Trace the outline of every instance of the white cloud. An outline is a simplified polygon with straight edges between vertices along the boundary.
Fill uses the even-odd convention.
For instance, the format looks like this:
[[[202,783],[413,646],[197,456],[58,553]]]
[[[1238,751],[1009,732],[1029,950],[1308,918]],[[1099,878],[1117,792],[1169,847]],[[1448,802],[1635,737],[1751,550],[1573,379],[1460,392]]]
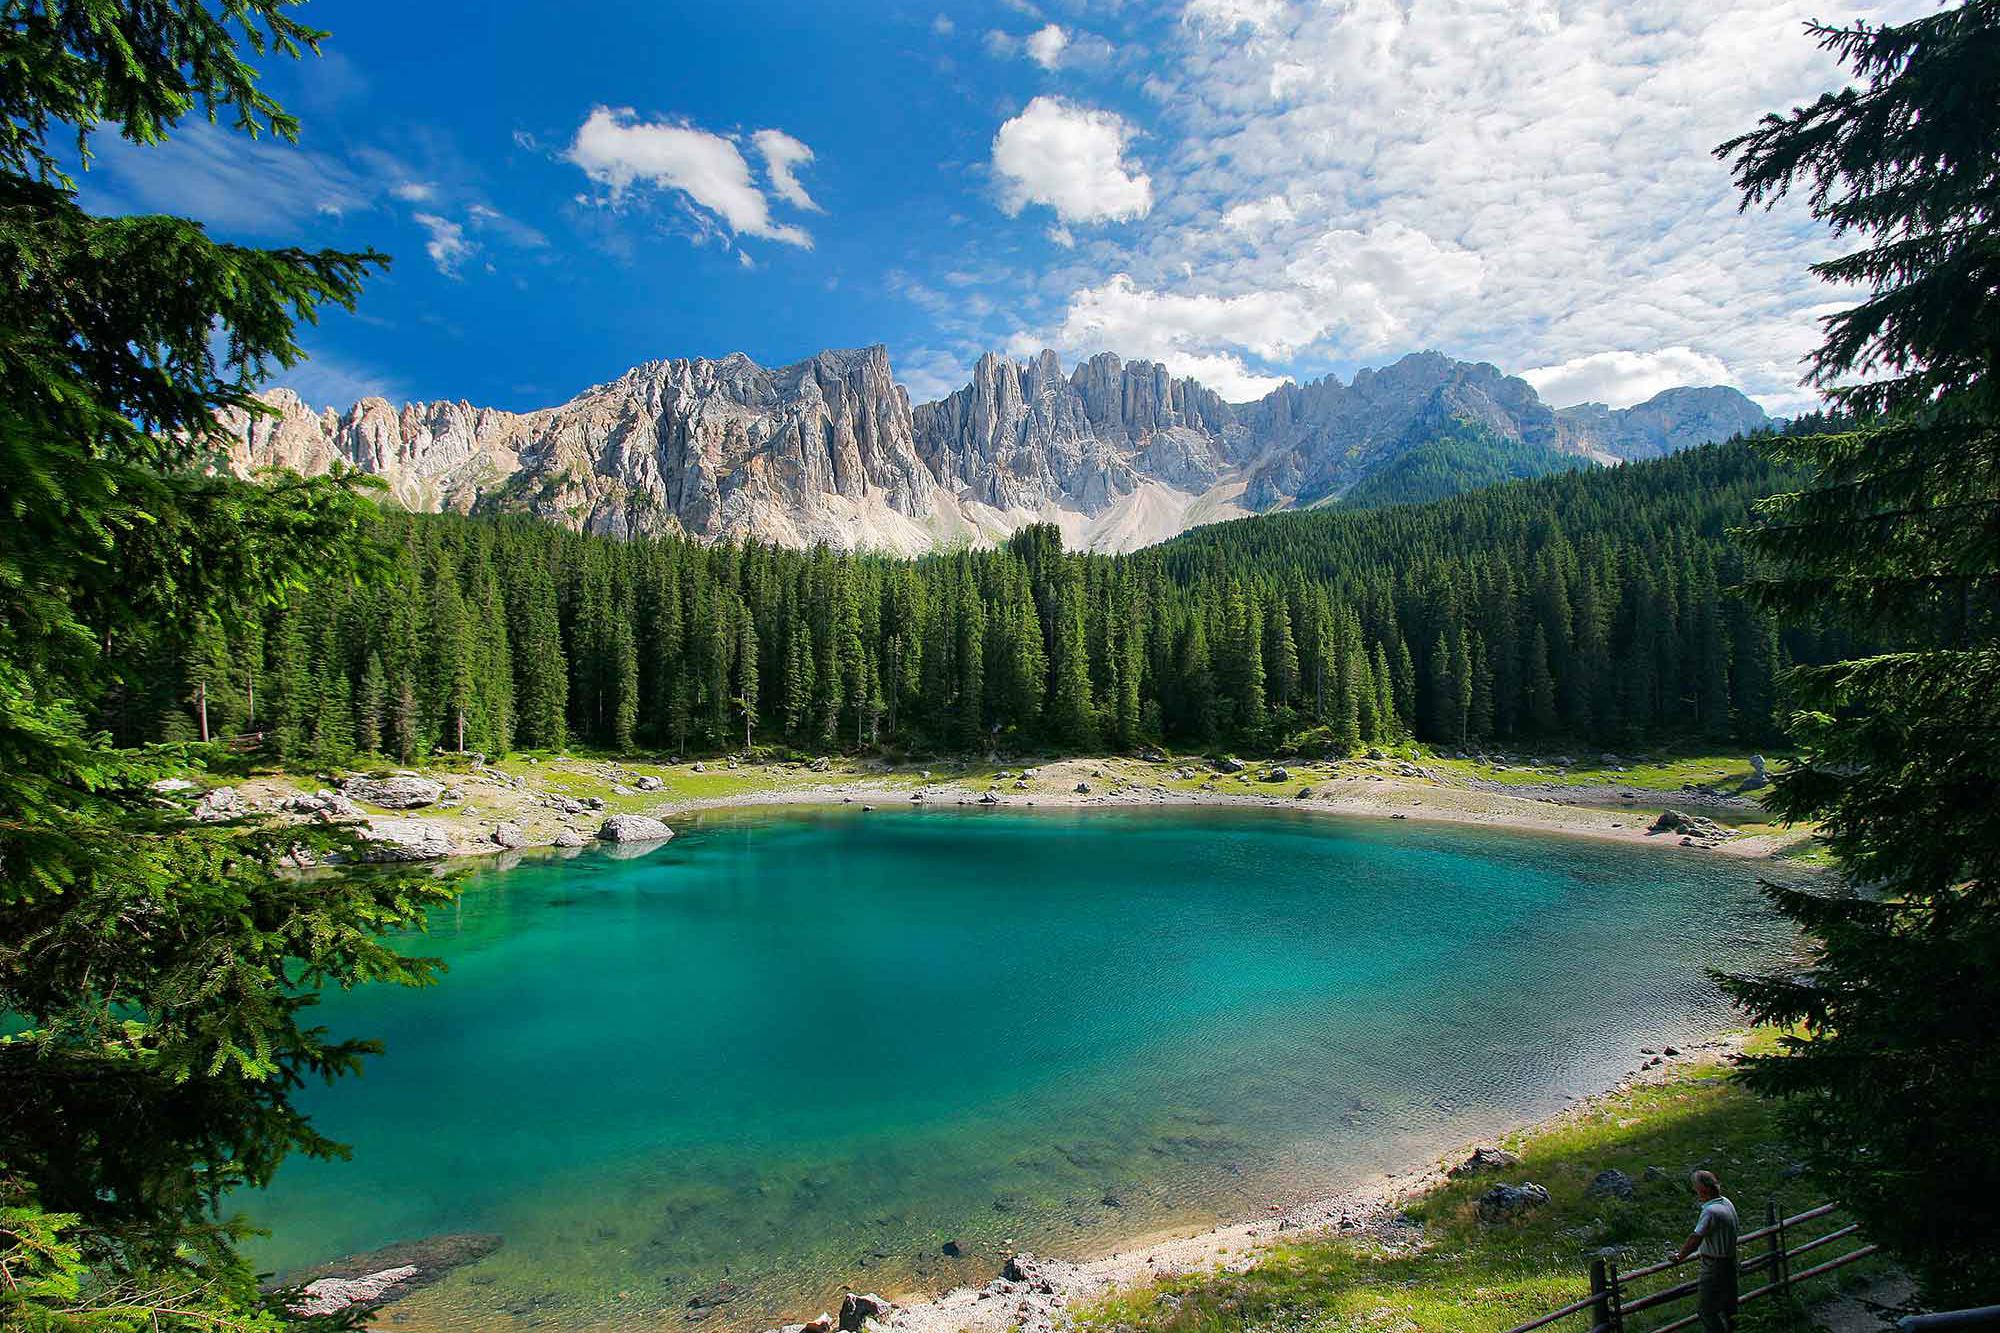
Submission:
[[[933,34],[939,37],[949,37],[955,30],[955,23],[949,15],[941,12],[935,15],[931,21],[930,26]]]
[[[1129,274],[1120,273],[1098,286],[1074,293],[1062,322],[1048,340],[1067,355],[1081,358],[1102,350],[1165,363],[1174,374],[1194,377],[1232,401],[1243,401],[1264,395],[1288,377],[1250,368],[1242,356],[1217,348],[1237,348],[1265,361],[1283,360],[1318,337],[1326,328],[1326,316],[1309,308],[1295,293],[1254,292],[1230,297],[1181,294],[1140,288]],[[1045,340],[1030,332],[1015,337],[1010,348],[1020,355],[1039,348]]]
[[[1060,25],[1051,23],[1026,37],[1025,48],[1030,58],[1044,69],[1054,70],[1060,62],[1064,51],[1069,45],[1070,37]]]
[[[404,181],[391,187],[391,193],[399,200],[412,203],[428,203],[437,199],[437,187],[430,182]]]
[[[1227,31],[1247,26],[1258,30],[1273,24],[1283,10],[1282,0],[1189,0],[1183,11],[1183,22],[1193,26],[1207,27],[1220,31]]]
[[[289,387],[310,407],[323,410],[329,407],[343,413],[364,397],[381,397],[393,403],[407,402],[412,395],[406,386],[369,366],[344,359],[335,354],[321,351],[310,353],[307,358],[291,368],[279,371],[269,382],[270,387]]]
[[[510,244],[523,249],[540,249],[548,246],[548,237],[538,229],[507,215],[487,204],[475,203],[467,208],[468,222],[474,229],[502,237]]]
[[[478,244],[467,239],[464,228],[460,223],[432,213],[418,212],[412,217],[428,234],[426,252],[439,272],[448,276],[456,277],[462,264],[477,252]]]
[[[769,199],[754,185],[749,166],[733,141],[691,125],[664,121],[640,122],[632,110],[599,107],[580,126],[564,158],[581,168],[592,181],[606,189],[613,204],[621,202],[637,185],[648,184],[679,196],[704,220],[716,220],[733,235],[758,237],[809,249],[813,241],[803,228],[773,220]]]
[[[1222,220],[1224,227],[1230,230],[1245,233],[1262,233],[1272,224],[1293,222],[1296,217],[1293,207],[1283,194],[1275,194],[1265,198],[1233,205],[1224,214]]]
[[[757,131],[752,137],[753,144],[764,160],[772,190],[781,198],[801,209],[817,212],[823,210],[810,196],[795,174],[798,168],[815,160],[813,150],[797,139],[779,130],[767,129]]]
[[[970,368],[977,355],[963,356],[935,348],[921,347],[897,352],[892,358],[898,381],[905,387],[913,404],[938,401],[967,384],[971,377]]]
[[[1327,230],[1286,267],[1286,276],[1311,295],[1316,307],[1327,311],[1329,328],[1337,324],[1354,332],[1360,350],[1382,349],[1410,333],[1413,322],[1426,316],[1462,308],[1480,291],[1485,267],[1479,255],[1450,242],[1441,243],[1419,230],[1391,220],[1365,233],[1349,229]]]
[[[1700,386],[1735,383],[1727,366],[1719,359],[1686,346],[1674,346],[1650,352],[1612,351],[1588,354],[1553,365],[1519,371],[1547,402],[1558,407],[1594,401],[1619,409],[1647,400],[1665,389],[1680,386]]]
[[[1579,383],[1616,397],[1672,382],[1733,382],[1773,411],[1799,411],[1815,397],[1799,388],[1800,358],[1819,341],[1816,317],[1854,295],[1822,285],[1807,269],[1836,248],[1797,200],[1741,215],[1727,167],[1710,150],[1769,111],[1799,104],[1846,81],[1844,70],[1803,31],[1816,0],[1721,6],[1694,0],[1341,0],[1310,6],[1271,0],[1187,0],[1141,86],[1149,111],[1132,125],[1118,119],[1095,158],[1076,150],[1043,100],[1016,119],[1047,122],[1039,141],[993,164],[1007,209],[1048,202],[1068,224],[1107,213],[1095,183],[1138,175],[1127,145],[1147,136],[1145,207],[1125,206],[1125,225],[1016,280],[1034,296],[1011,303],[987,336],[1061,345],[1093,328],[1114,350],[1238,358],[1246,376],[1305,375],[1430,347],[1512,368],[1581,366]],[[1928,0],[1852,0],[1842,19],[1890,23],[1928,11]],[[1145,320],[1121,324],[1112,307],[1145,310]],[[1649,359],[1619,370],[1618,349]]]
[[[317,219],[367,210],[380,200],[385,182],[334,156],[267,138],[256,140],[195,118],[185,123],[163,144],[144,148],[107,134],[93,139],[95,160],[81,182],[88,199],[121,212],[160,212],[191,216],[230,232],[255,237],[294,237]]]
[[[1125,160],[1125,147],[1134,130],[1115,113],[1075,105],[1053,96],[1040,96],[1001,126],[992,143],[992,164],[1002,188],[1002,208],[1013,216],[1030,203],[1051,206],[1063,224],[1142,219],[1153,207],[1151,176]]]

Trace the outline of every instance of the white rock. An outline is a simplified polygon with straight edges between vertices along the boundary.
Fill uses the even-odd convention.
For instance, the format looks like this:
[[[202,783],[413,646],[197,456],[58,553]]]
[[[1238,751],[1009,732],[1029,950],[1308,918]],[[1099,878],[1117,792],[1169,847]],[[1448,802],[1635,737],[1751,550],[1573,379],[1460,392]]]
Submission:
[[[599,840],[616,843],[638,843],[659,842],[671,839],[674,835],[671,829],[659,820],[638,814],[620,814],[606,818],[597,833]]]

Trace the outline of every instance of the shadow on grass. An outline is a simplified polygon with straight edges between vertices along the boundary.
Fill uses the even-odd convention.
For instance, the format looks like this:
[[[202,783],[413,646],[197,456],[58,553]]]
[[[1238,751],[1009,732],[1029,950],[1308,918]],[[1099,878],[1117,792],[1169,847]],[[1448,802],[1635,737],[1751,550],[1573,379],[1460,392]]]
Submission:
[[[1601,1251],[1627,1269],[1664,1259],[1691,1228],[1696,1206],[1686,1178],[1698,1167],[1715,1171],[1742,1213],[1746,1231],[1762,1224],[1767,1199],[1793,1213],[1823,1201],[1819,1188],[1795,1171],[1773,1108],[1735,1085],[1722,1065],[1694,1066],[1663,1084],[1630,1090],[1513,1142],[1523,1162],[1503,1172],[1443,1184],[1409,1206],[1409,1240],[1330,1238],[1280,1246],[1247,1273],[1191,1275],[1113,1296],[1079,1317],[1095,1333],[1128,1328],[1156,1333],[1221,1333],[1225,1330],[1416,1329],[1428,1333],[1497,1333],[1585,1295],[1589,1261]],[[1477,1198],[1499,1180],[1538,1182],[1550,1191],[1551,1203],[1515,1221],[1487,1225],[1477,1218]],[[1808,1328],[1800,1307],[1761,1302],[1745,1308],[1742,1330]],[[1600,1171],[1619,1169],[1635,1183],[1630,1200],[1592,1194],[1590,1186]],[[1637,1333],[1693,1311],[1689,1303],[1630,1319]],[[1641,1286],[1648,1291],[1692,1275],[1683,1268]],[[1581,1315],[1552,1327],[1579,1333],[1589,1321]],[[1822,1279],[1808,1300],[1833,1294],[1833,1281]],[[1827,1231],[1847,1219],[1837,1216],[1814,1224]]]

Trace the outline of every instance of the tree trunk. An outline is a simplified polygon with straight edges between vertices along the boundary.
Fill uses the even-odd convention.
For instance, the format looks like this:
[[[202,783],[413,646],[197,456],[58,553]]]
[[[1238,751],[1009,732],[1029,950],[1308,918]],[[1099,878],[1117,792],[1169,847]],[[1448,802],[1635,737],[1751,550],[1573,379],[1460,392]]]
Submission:
[[[196,693],[196,699],[199,717],[199,733],[200,739],[204,744],[210,741],[210,733],[205,688],[205,681],[197,682]]]

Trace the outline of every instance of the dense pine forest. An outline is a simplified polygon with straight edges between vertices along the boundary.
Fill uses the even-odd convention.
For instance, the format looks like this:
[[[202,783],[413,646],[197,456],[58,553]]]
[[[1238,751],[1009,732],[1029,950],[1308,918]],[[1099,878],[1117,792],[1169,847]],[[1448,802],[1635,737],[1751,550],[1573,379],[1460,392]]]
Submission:
[[[1027,528],[1002,547],[906,561],[822,550],[604,539],[527,521],[383,514],[377,528],[386,568],[359,585],[319,584],[272,608],[213,606],[183,642],[139,646],[104,721],[125,741],[195,737],[257,734],[281,760],[587,746],[693,754],[756,745],[933,750],[1128,748],[1142,743],[1338,751],[1411,737],[1442,746],[1541,740],[1617,745],[1696,737],[1758,742],[1772,735],[1775,676],[1789,660],[1820,660],[1832,647],[1804,629],[1783,631],[1731,591],[1746,571],[1728,531],[1784,479],[1750,444],[1735,442],[1655,462],[1540,478],[1424,504],[1261,517],[1198,530],[1164,546],[1121,557],[1064,552],[1054,527]]]

